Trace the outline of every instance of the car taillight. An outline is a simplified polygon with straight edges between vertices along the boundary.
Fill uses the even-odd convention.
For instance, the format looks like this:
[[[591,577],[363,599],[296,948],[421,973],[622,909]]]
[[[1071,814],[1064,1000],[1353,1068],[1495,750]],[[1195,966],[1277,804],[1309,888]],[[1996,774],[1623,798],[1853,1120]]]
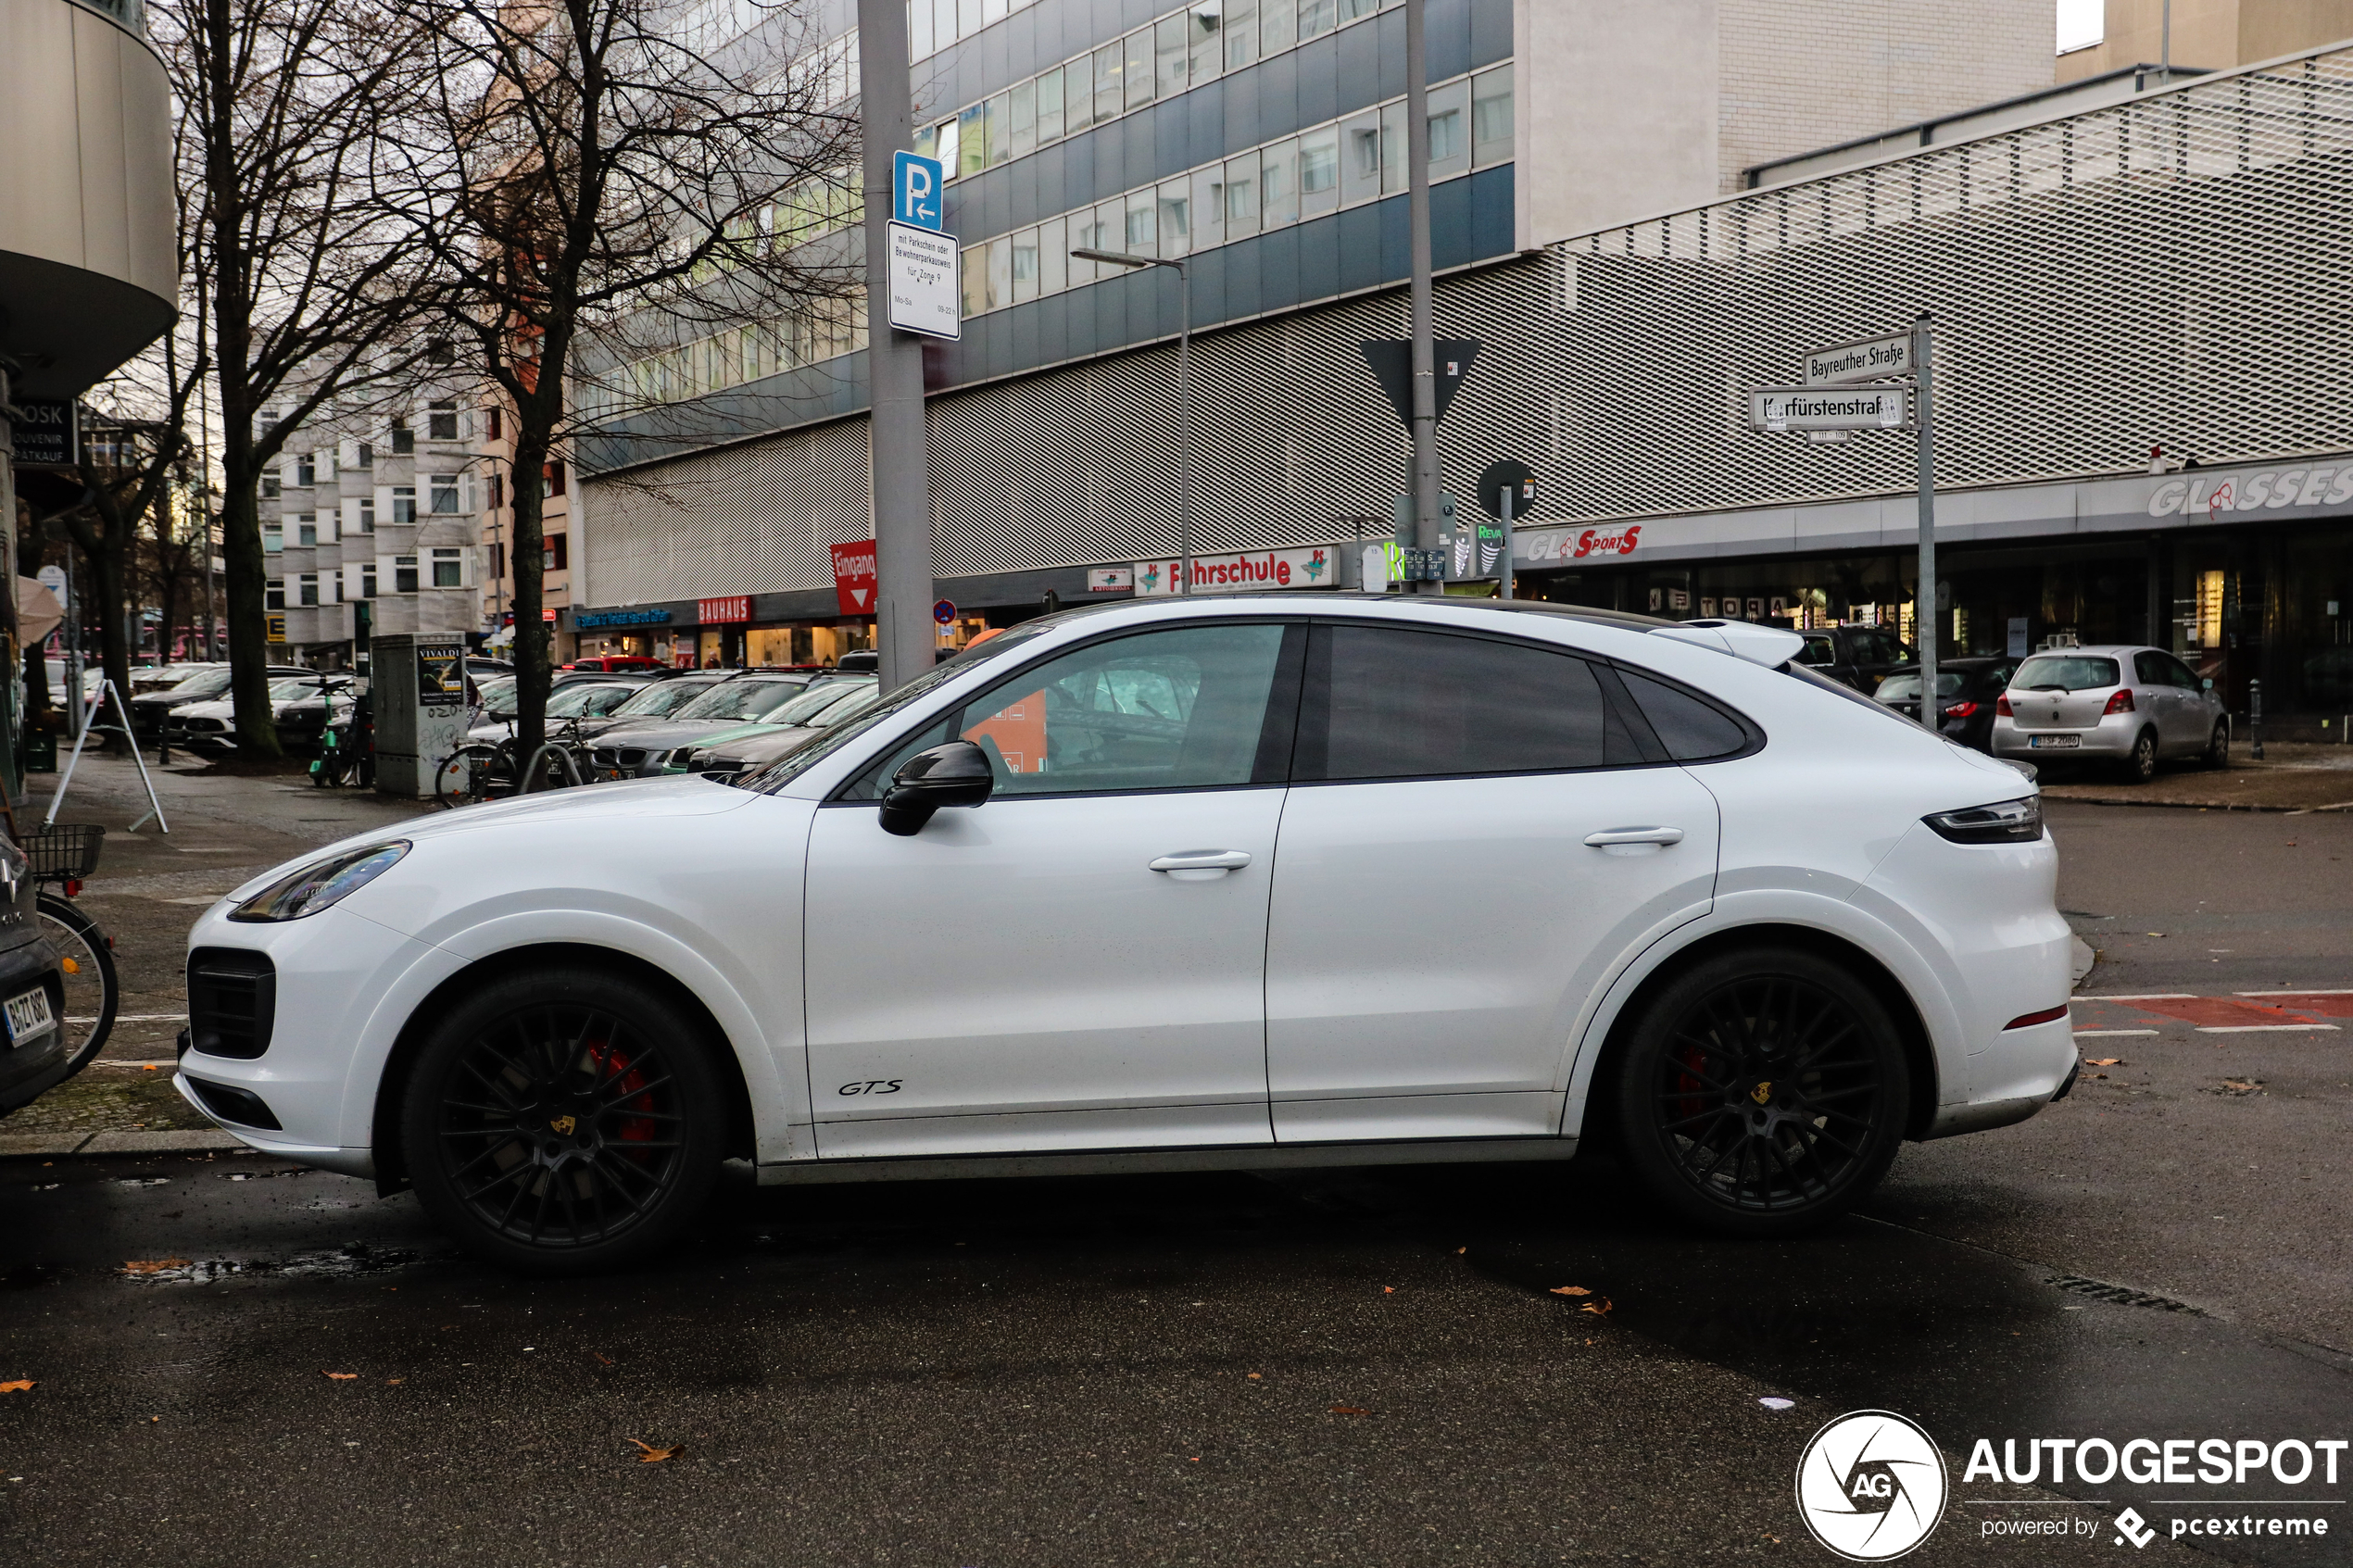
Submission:
[[[1965,700],[1944,706],[1941,710],[1945,717],[1971,718],[1980,710],[1980,706],[1975,700]]]
[[[2103,711],[2105,716],[2135,711],[2135,707],[2132,692],[2129,688],[2120,688],[2111,695]]]
[[[2008,696],[2005,693],[1996,699],[1995,710],[1996,716],[2008,717],[2015,717]]]

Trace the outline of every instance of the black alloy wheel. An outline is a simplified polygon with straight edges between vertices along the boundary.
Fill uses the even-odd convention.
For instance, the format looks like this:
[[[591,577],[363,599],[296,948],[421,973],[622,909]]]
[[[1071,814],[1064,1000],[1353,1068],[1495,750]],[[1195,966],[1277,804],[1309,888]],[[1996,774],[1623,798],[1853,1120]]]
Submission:
[[[1688,1219],[1740,1236],[1771,1236],[1809,1229],[1846,1210],[1875,1186],[1895,1156],[1909,1099],[1909,1074],[1897,1027],[1872,992],[1834,963],[1804,949],[1772,948],[1730,952],[1703,960],[1659,990],[1638,1020],[1617,1078],[1620,1145],[1629,1162],[1660,1201]]]
[[[2207,767],[2216,769],[2229,768],[2230,727],[2227,721],[2218,721],[2213,730],[2208,746],[2202,759]]]
[[[2158,739],[2154,730],[2145,729],[2136,738],[2132,750],[2123,765],[2123,770],[2128,782],[2145,784],[2152,780],[2158,771]]]
[[[632,980],[573,969],[547,969],[497,981],[455,1008],[424,1046],[407,1088],[402,1133],[409,1174],[428,1212],[471,1250],[496,1262],[537,1273],[585,1273],[633,1262],[674,1242],[709,1198],[723,1154],[725,1101],[706,1034],[666,998]]]

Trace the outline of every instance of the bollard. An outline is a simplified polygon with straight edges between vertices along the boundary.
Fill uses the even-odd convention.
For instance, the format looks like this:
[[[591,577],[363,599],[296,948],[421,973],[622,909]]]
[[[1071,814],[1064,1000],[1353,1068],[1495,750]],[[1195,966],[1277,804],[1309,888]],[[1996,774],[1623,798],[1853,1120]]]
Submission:
[[[2250,696],[2250,714],[2251,759],[2258,760],[2263,760],[2261,683],[2259,679],[2251,679],[2249,684]]]

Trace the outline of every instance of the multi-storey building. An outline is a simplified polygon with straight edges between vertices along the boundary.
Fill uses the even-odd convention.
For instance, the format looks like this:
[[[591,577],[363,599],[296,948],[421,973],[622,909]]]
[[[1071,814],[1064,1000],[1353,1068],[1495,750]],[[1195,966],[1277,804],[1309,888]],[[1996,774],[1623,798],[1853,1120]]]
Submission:
[[[453,390],[422,392],[409,408],[320,417],[288,441],[276,475],[265,478],[260,507],[273,638],[304,661],[329,668],[350,667],[375,633],[482,633],[484,629],[477,578],[482,494],[480,412]]]
[[[483,570],[482,611],[491,650],[503,656],[510,650],[514,576],[512,554],[512,420],[494,387],[485,389],[482,408],[480,555]],[[568,459],[560,454],[544,466],[542,510],[543,621],[560,628],[570,603],[571,537],[569,529],[572,480]],[[552,651],[558,663],[572,657],[571,633],[559,630]]]
[[[1088,569],[1164,562],[1176,547],[1176,278],[1075,258],[1087,246],[1184,259],[1191,271],[1193,438],[1202,554],[1328,545],[1388,527],[1405,467],[1405,438],[1358,354],[1361,341],[1403,335],[1406,261],[1404,14],[1397,0],[916,0],[912,8],[918,146],[950,166],[945,220],[963,244],[963,338],[929,346],[937,578],[963,633],[1088,592]],[[1934,5],[1797,5],[1770,0],[1428,0],[1430,168],[1441,332],[1487,345],[1441,435],[1447,488],[1463,495],[1496,451],[1463,436],[1507,403],[1557,410],[1562,397],[1525,343],[1560,296],[1544,247],[1645,214],[1705,201],[1737,185],[1743,166],[1885,123],[2049,86],[2055,44],[2050,0],[1949,0]],[[635,365],[584,377],[583,400],[611,397],[613,440],[580,445],[567,621],[585,650],[819,652],[867,634],[835,601],[828,545],[871,533],[861,321],[760,323],[678,344]],[[855,43],[839,32],[814,47],[849,60]]]

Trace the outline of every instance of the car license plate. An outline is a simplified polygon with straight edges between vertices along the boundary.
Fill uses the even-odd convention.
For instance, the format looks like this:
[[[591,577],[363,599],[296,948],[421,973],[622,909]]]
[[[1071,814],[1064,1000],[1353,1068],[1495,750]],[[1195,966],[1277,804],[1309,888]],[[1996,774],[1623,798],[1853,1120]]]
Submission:
[[[5,1008],[7,1033],[10,1044],[20,1043],[55,1027],[55,1021],[48,994],[44,988],[37,988],[7,999]]]
[[[2081,736],[2076,734],[2036,734],[2029,737],[2030,748],[2042,749],[2063,749],[2081,748]]]

